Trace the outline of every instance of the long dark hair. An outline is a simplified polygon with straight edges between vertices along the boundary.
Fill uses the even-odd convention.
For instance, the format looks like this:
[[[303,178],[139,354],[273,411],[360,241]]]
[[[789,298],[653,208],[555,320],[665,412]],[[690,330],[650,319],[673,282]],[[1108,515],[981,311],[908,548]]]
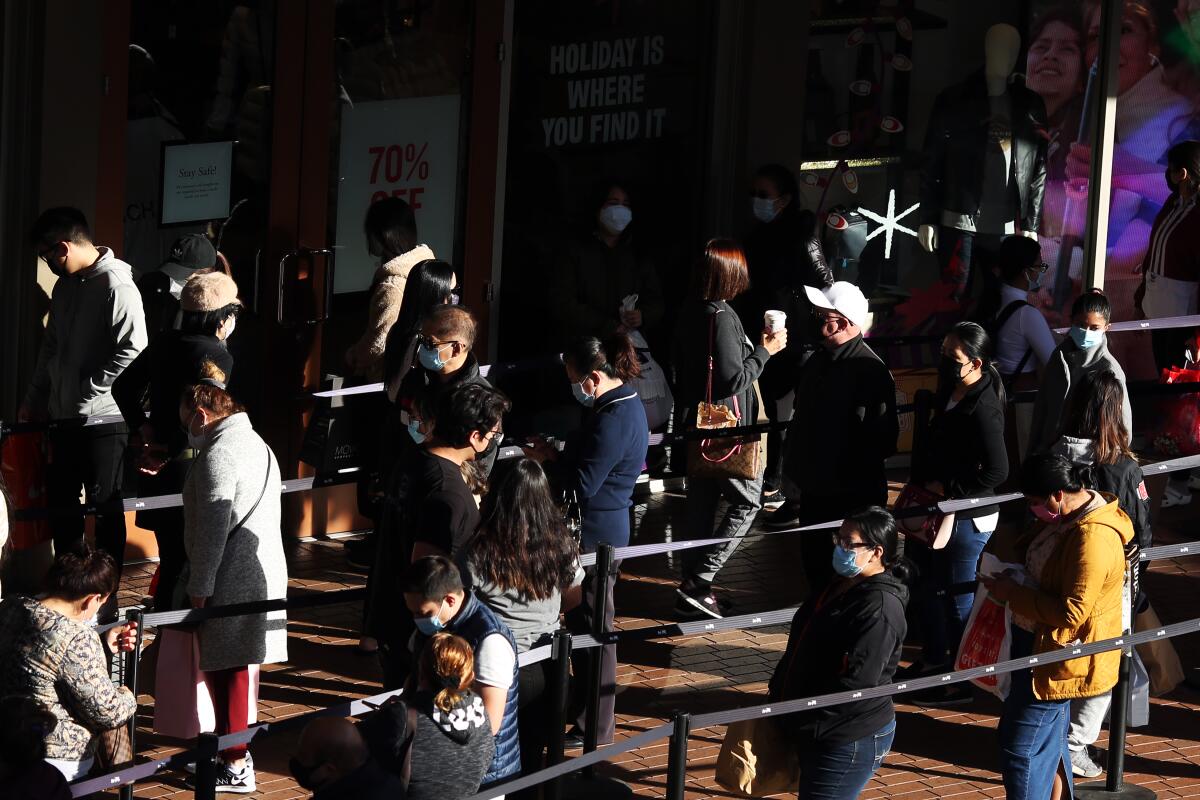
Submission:
[[[1095,459],[1098,464],[1116,464],[1123,456],[1136,461],[1136,456],[1128,446],[1129,436],[1123,417],[1125,387],[1112,371],[1105,371],[1097,374],[1085,375],[1082,382],[1071,392],[1065,417],[1064,434],[1078,438],[1094,441]]]
[[[983,327],[974,322],[965,321],[957,324],[948,332],[947,336],[954,336],[963,352],[970,360],[981,359],[982,368],[991,378],[992,386],[1002,407],[1007,400],[1003,382],[995,364],[993,347],[991,339]]]
[[[1049,453],[1042,453],[1031,456],[1022,464],[1019,483],[1019,489],[1026,497],[1045,498],[1060,491],[1073,494],[1082,491],[1085,487],[1081,469],[1064,457]]]
[[[418,334],[422,318],[439,305],[445,304],[451,295],[455,272],[453,266],[442,260],[428,259],[418,263],[411,270],[405,284],[403,297],[397,319],[389,331],[385,345],[384,360],[385,377],[389,382],[411,365],[404,362],[406,353],[413,338]]]
[[[623,333],[615,333],[603,340],[593,337],[583,337],[573,340],[563,354],[562,358],[565,364],[579,375],[585,375],[593,371],[599,371],[611,378],[627,381],[639,377],[641,371],[635,348],[629,336]]]
[[[544,600],[572,585],[578,561],[578,547],[566,527],[560,510],[552,498],[549,482],[541,466],[530,458],[521,458],[485,496],[482,504],[480,525],[469,546],[468,563],[478,579],[531,600]]]

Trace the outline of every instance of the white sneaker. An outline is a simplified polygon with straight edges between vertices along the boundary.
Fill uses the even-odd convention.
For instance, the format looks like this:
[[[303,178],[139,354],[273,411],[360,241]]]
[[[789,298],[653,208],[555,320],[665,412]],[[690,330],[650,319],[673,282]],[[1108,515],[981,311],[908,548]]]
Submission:
[[[1192,490],[1196,490],[1200,491],[1200,475],[1194,474],[1190,476],[1187,483],[1187,487]]]
[[[1094,778],[1100,776],[1104,771],[1102,767],[1092,760],[1087,750],[1070,751],[1072,772],[1074,776],[1084,778]]]
[[[1192,499],[1192,495],[1189,491],[1182,490],[1171,484],[1168,484],[1160,507],[1167,508],[1191,504]]]
[[[215,791],[219,793],[224,792],[231,793],[248,794],[256,791],[256,784],[255,773],[249,762],[238,771],[229,765],[221,763],[218,767]]]

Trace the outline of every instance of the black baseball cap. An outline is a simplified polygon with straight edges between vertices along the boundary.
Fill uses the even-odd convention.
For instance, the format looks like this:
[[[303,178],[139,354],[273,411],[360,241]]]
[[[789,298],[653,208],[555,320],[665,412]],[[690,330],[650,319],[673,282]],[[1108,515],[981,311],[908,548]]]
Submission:
[[[189,271],[212,268],[216,266],[217,260],[215,248],[207,236],[201,233],[194,233],[183,236],[174,243],[167,263],[175,265]]]

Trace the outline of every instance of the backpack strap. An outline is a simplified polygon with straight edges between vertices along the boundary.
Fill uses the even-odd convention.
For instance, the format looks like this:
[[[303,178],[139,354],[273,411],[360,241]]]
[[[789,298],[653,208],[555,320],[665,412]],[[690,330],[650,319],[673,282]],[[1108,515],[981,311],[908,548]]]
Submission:
[[[1008,321],[1022,308],[1030,305],[1025,299],[1019,299],[1011,302],[1000,311],[995,320],[993,338],[998,339],[1000,332]],[[1012,374],[1004,383],[1009,384],[1021,375],[1026,365],[1033,354],[1032,348],[1027,348]],[[1007,384],[1006,390],[1011,388]]]

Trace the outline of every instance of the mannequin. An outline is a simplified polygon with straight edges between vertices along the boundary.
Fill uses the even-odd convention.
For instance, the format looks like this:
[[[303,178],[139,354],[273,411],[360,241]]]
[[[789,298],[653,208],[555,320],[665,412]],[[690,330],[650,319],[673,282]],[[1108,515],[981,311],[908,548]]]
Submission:
[[[985,35],[985,65],[982,73],[942,92],[936,101],[927,133],[921,180],[921,202],[918,241],[927,252],[938,252],[945,278],[957,284],[956,297],[964,299],[969,288],[970,273],[980,250],[996,250],[1002,237],[1016,233],[1036,239],[1043,204],[1047,149],[1045,105],[1040,97],[1025,87],[1022,78],[1013,74],[1021,46],[1020,34],[1012,25],[996,24]]]

